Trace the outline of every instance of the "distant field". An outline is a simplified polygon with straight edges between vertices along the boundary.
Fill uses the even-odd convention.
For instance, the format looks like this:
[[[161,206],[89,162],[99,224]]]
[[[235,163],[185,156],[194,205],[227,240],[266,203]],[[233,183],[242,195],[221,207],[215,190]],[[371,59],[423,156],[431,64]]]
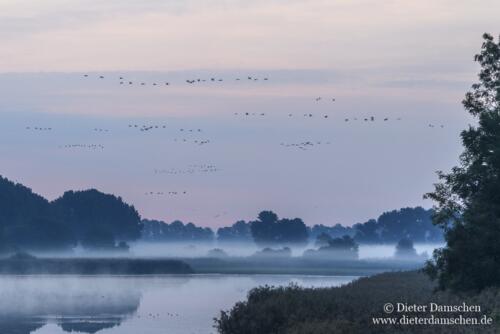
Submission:
[[[224,259],[206,258],[182,258],[181,260],[189,264],[196,273],[201,273],[208,274],[212,273],[235,274],[289,274],[312,275],[335,275],[366,276],[388,271],[417,269],[422,266],[423,262],[414,262],[390,260],[377,260],[337,261],[319,261],[305,260],[301,258],[275,259],[257,259],[249,257],[232,257]]]

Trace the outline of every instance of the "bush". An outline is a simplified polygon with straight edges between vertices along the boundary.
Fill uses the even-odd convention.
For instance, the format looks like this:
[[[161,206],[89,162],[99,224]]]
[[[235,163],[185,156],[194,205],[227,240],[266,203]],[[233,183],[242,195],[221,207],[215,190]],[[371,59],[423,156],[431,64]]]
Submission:
[[[215,327],[220,334],[258,334],[269,333],[278,334],[381,333],[498,333],[500,326],[498,320],[492,327],[452,326],[438,326],[372,325],[372,317],[387,317],[382,308],[385,303],[403,303],[424,305],[433,302],[444,305],[459,305],[465,302],[469,305],[481,305],[481,314],[496,317],[500,314],[500,289],[488,289],[477,295],[469,296],[452,294],[448,292],[435,292],[436,285],[427,276],[418,271],[378,274],[371,277],[363,278],[341,287],[325,288],[300,288],[295,285],[284,287],[275,287],[265,286],[256,288],[250,291],[246,301],[238,302],[230,311],[221,311],[220,316],[215,319]],[[477,313],[463,313],[464,317],[476,317]],[[419,313],[422,317],[431,315],[428,313]],[[450,317],[447,312],[443,317]]]

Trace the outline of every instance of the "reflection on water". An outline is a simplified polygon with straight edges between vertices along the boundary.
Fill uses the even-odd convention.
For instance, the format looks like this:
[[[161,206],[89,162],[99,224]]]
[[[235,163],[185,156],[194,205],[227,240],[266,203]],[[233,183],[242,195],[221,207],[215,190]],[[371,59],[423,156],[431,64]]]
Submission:
[[[106,277],[102,278],[92,277],[46,277],[25,276],[9,277],[5,276],[0,279],[0,333],[29,333],[49,322],[57,324],[66,332],[72,332],[95,333],[102,329],[115,327],[120,324],[122,320],[133,315],[139,307],[141,295],[141,291],[128,280]]]
[[[125,276],[115,277],[45,276],[0,276],[0,334],[61,334],[66,332],[87,333],[161,334],[166,333],[213,333],[213,317],[217,316],[220,310],[230,308],[236,301],[244,299],[250,289],[259,285],[287,285],[293,282],[302,286],[315,287],[336,286],[347,283],[355,278],[351,276],[326,277],[322,276],[252,275],[188,275],[182,276],[136,277]]]

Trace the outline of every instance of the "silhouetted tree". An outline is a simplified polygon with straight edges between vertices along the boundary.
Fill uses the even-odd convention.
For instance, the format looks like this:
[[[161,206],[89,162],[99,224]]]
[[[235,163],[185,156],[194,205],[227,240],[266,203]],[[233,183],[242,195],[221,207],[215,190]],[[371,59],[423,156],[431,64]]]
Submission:
[[[253,241],[250,227],[250,223],[246,223],[245,221],[241,220],[235,223],[231,226],[227,227],[222,227],[217,230],[217,240],[226,242],[240,242]]]
[[[277,215],[271,211],[262,211],[258,216],[258,220],[250,222],[250,225],[252,236],[254,240],[259,246],[276,245],[298,245],[307,243],[308,236],[306,227],[303,221],[299,218],[291,219],[283,219],[279,220]]]
[[[460,157],[460,164],[452,169],[450,173],[437,172],[442,183],[436,184],[434,192],[425,195],[437,202],[435,210],[434,222],[445,230],[446,246],[435,252],[433,261],[429,262],[426,271],[433,278],[437,279],[440,288],[456,290],[479,290],[491,286],[500,286],[500,107],[500,41],[496,43],[491,35],[484,34],[481,52],[474,57],[480,65],[479,82],[472,85],[463,102],[465,108],[479,123],[461,132],[461,137],[465,150]]]
[[[381,243],[382,241],[380,234],[380,227],[375,219],[371,219],[363,224],[356,224],[354,227],[356,231],[354,238],[359,242],[370,243]]]
[[[252,257],[257,257],[261,259],[277,259],[290,258],[292,254],[291,249],[288,247],[284,247],[280,249],[274,249],[267,247],[259,251],[255,252]]]
[[[333,238],[337,237],[341,237],[345,235],[354,236],[355,231],[352,227],[348,226],[344,226],[340,224],[336,224],[333,226],[327,226],[320,224],[307,229],[311,240],[316,240],[318,236],[324,233],[328,235]]]
[[[28,188],[20,184],[16,184],[0,176],[0,252],[23,250],[55,250],[68,249],[75,246],[76,241],[69,227],[60,219],[54,215],[53,209],[48,201],[44,198],[34,193]]]
[[[213,231],[209,228],[199,227],[191,223],[184,224],[182,221],[177,220],[169,224],[162,221],[152,220],[143,220],[142,241],[154,242],[197,241],[213,241],[214,237]]]
[[[418,256],[412,240],[407,238],[402,238],[397,244],[395,250],[395,257],[400,258],[414,258]]]
[[[320,247],[324,247],[329,245],[329,244],[333,239],[329,234],[325,233],[322,233],[316,237],[315,246],[319,248]]]
[[[386,212],[379,216],[377,220],[372,219],[362,224],[357,224],[353,227],[356,232],[354,237],[358,242],[367,243],[395,243],[404,238],[410,238],[415,241],[422,242],[443,242],[443,234],[441,230],[432,224],[432,210],[427,210],[420,207],[414,208],[404,208],[397,210]]]
[[[207,252],[207,257],[218,258],[224,258],[228,257],[228,254],[222,249],[219,248],[215,248],[210,250]]]
[[[353,260],[358,259],[358,254],[359,246],[352,237],[347,235],[340,238],[331,238],[328,240],[326,245],[322,246],[317,250],[308,250],[303,253],[305,257],[320,259],[325,260]]]
[[[123,202],[121,198],[113,195],[102,193],[94,189],[82,191],[71,191],[65,192],[63,196],[54,201],[53,205],[64,222],[70,227],[78,241],[84,248],[114,248],[117,242],[124,241],[132,241],[138,239],[140,236],[142,225],[139,215],[134,207]]]

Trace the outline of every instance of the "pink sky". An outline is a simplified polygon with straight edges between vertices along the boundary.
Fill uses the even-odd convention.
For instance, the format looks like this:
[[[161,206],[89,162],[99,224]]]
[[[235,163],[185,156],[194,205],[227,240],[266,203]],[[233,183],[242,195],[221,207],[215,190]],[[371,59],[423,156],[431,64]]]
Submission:
[[[381,212],[405,206],[432,205],[421,198],[437,179],[433,171],[453,167],[461,149],[457,134],[470,121],[459,102],[475,79],[477,68],[471,59],[479,49],[483,32],[499,33],[499,1],[485,1],[479,6],[467,1],[255,1],[89,1],[0,1],[0,37],[3,51],[0,55],[0,133],[1,175],[21,181],[51,200],[66,190],[93,187],[122,196],[148,218],[191,221],[204,226],[228,225],[239,219],[253,219],[261,209],[272,209],[284,217],[301,217],[309,224],[351,224],[378,216]],[[221,173],[176,177],[153,174],[154,169],[182,168],[193,163],[212,163],[222,169]],[[174,141],[180,128],[203,128],[203,136],[212,140],[206,147],[180,146]],[[129,123],[149,124],[168,123],[168,131],[145,136],[128,130]],[[105,143],[104,152],[70,152],[58,149],[59,144],[80,143]],[[332,141],[305,152],[283,149],[281,142]],[[185,190],[189,191],[189,198],[146,198],[144,191]],[[120,87],[119,75],[136,82],[170,81],[170,87]],[[226,79],[218,85],[187,85],[185,79],[215,76]],[[47,124],[58,130],[50,134],[26,133],[26,125]],[[234,112],[266,112],[263,119],[235,118]],[[377,123],[344,123],[345,118],[376,116]],[[235,83],[234,78],[247,76],[269,77],[269,81]],[[336,97],[335,104],[315,103],[316,96]],[[94,127],[110,128],[109,135],[92,133]],[[446,125],[443,129],[429,129],[429,123]],[[298,117],[306,113],[315,113],[311,121]],[[382,123],[384,116],[395,122]],[[328,123],[321,117],[328,113]]]

